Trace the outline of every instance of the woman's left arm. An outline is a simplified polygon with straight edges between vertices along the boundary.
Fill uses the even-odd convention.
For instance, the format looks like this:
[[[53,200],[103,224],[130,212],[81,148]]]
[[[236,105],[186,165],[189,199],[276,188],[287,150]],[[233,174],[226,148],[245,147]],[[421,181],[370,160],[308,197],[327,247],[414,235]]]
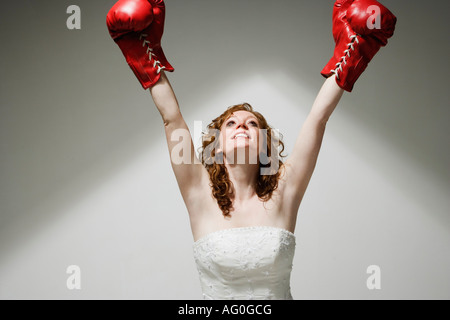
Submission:
[[[291,154],[285,164],[286,169],[285,192],[290,199],[299,204],[306,190],[315,167],[322,142],[327,122],[342,97],[344,90],[339,87],[335,80],[335,75],[326,79],[313,104],[312,108],[301,129]]]
[[[291,155],[286,162],[286,175],[283,195],[285,200],[292,206],[290,212],[296,212],[308,185],[316,164],[327,122],[342,96],[344,90],[351,92],[355,83],[379,49],[387,44],[389,38],[393,35],[397,19],[389,10],[376,0],[336,0],[333,9],[333,34],[335,41],[335,49],[332,57],[321,73],[326,79],[301,130]],[[370,26],[376,16],[376,27]],[[371,14],[376,7],[375,15]]]

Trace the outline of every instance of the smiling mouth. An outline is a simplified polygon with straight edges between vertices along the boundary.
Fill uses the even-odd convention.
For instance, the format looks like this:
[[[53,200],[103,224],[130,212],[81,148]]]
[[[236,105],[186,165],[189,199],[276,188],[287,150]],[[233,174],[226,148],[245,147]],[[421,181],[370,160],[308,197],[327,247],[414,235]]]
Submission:
[[[250,138],[247,134],[243,133],[239,133],[237,134],[232,138],[234,139],[243,138],[248,139]]]

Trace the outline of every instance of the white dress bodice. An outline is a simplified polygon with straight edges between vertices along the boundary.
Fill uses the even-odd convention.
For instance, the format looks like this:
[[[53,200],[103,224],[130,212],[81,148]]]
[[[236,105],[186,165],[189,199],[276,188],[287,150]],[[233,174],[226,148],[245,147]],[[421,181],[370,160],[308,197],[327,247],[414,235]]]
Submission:
[[[266,299],[292,299],[290,288],[290,277],[295,249],[295,235],[287,230],[273,227],[243,227],[223,230],[211,233],[196,241],[193,246],[195,260],[199,274],[204,299],[236,299],[247,300],[255,299],[259,300]]]

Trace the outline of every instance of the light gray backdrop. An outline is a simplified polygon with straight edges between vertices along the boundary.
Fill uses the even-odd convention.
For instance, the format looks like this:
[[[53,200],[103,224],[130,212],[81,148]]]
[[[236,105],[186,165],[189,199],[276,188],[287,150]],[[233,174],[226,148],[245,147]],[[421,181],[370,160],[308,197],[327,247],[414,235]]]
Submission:
[[[197,299],[202,297],[192,253],[192,238],[187,214],[170,167],[162,122],[148,92],[143,91],[107,31],[105,17],[114,0],[28,1],[7,2],[0,12],[1,45],[0,66],[0,299]],[[381,50],[357,83],[353,94],[346,94],[330,120],[315,173],[300,209],[296,232],[297,246],[292,277],[292,293],[296,299],[450,299],[450,293],[449,106],[448,74],[449,70],[448,15],[450,8],[448,1],[386,1],[386,5],[399,17],[396,32],[387,47]],[[193,131],[194,121],[203,121],[203,126],[230,105],[247,101],[264,114],[272,125],[284,134],[288,153],[323,81],[319,73],[332,54],[331,16],[333,1],[267,0],[167,0],[166,30],[162,45],[177,72],[169,75],[187,122]],[[81,7],[81,30],[68,30],[66,9],[71,3]],[[68,290],[66,267],[77,264],[81,269],[81,290]],[[381,269],[381,290],[368,290],[366,268],[377,264]]]

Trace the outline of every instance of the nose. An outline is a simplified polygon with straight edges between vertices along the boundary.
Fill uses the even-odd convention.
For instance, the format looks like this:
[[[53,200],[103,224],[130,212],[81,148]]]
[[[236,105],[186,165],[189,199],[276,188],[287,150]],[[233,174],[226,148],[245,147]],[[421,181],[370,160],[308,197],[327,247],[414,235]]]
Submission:
[[[242,128],[246,130],[248,130],[248,127],[245,122],[239,122],[236,129]]]

